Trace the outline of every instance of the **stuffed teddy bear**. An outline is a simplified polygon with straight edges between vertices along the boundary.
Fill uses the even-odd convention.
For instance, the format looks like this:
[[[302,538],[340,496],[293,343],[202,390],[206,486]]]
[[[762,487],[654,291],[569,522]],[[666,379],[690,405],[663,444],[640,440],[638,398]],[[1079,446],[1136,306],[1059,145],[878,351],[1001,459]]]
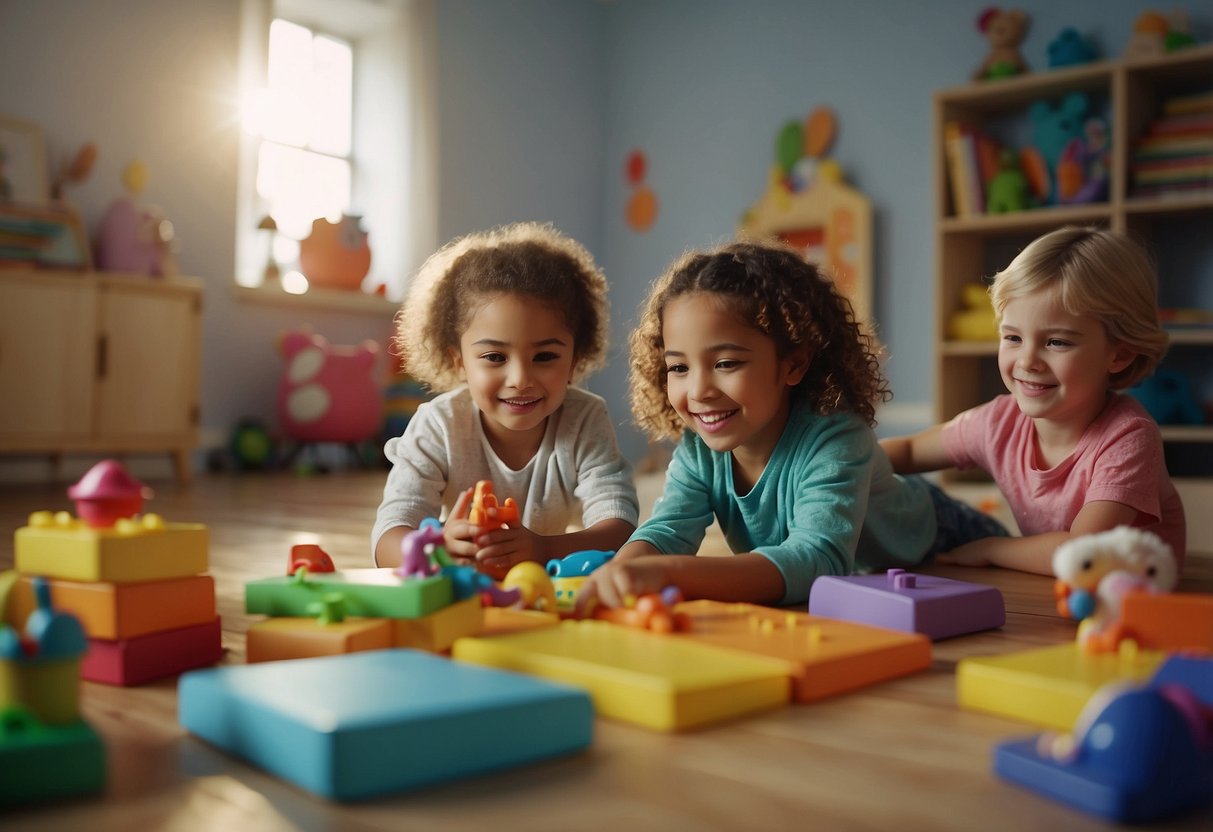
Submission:
[[[973,80],[981,80],[1008,77],[1028,72],[1029,68],[1018,48],[1026,36],[1028,25],[1028,16],[1021,10],[1003,10],[997,7],[989,7],[980,14],[977,23],[979,30],[985,34],[990,44],[990,51],[981,65],[973,74]]]

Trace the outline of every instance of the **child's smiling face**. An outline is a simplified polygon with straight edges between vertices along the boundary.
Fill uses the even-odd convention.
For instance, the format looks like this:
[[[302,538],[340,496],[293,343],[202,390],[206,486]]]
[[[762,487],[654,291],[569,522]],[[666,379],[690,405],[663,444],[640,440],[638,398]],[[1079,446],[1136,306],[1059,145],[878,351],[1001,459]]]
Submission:
[[[519,450],[525,446],[537,450],[545,429],[547,418],[563,404],[572,375],[575,356],[574,336],[559,313],[537,299],[502,293],[482,303],[472,314],[462,334],[458,353],[453,355],[456,366],[462,371],[474,402],[482,414],[482,423],[493,447],[500,453],[499,443]]]
[[[682,420],[713,450],[731,453],[748,470],[755,464],[760,474],[783,430],[789,411],[790,390],[803,376],[809,364],[799,355],[779,358],[773,339],[729,310],[729,298],[703,292],[676,297],[667,303],[663,311],[662,330],[669,401]]]
[[[1004,383],[1025,415],[1080,432],[1098,415],[1105,403],[1112,374],[1127,367],[1135,355],[1127,347],[1110,341],[1102,323],[1094,317],[1072,314],[1063,307],[1056,290],[1042,290],[1011,299],[1004,307],[1000,324],[999,368]]]

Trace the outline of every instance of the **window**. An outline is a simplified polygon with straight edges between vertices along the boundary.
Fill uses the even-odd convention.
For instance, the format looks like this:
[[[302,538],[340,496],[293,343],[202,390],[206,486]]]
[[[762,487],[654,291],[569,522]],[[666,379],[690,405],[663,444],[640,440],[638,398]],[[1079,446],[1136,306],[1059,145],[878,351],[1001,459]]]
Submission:
[[[400,299],[406,279],[437,244],[435,58],[434,0],[242,0],[240,87],[241,114],[240,166],[236,220],[235,281],[238,297],[256,302],[298,302],[382,314],[385,302],[364,292],[381,292],[392,301]],[[337,220],[342,213],[361,216],[359,228],[369,234],[370,268],[361,293],[313,288],[303,299],[286,296],[279,288],[289,284],[297,267],[298,241],[308,236],[315,218]],[[268,281],[273,291],[257,289]]]
[[[353,50],[350,43],[280,18],[270,24],[265,86],[246,102],[245,127],[260,139],[256,157],[256,197],[259,211],[274,220],[258,224],[273,243],[267,255],[276,264],[290,265],[298,260],[298,241],[310,234],[312,221],[319,216],[335,220],[350,207],[353,175],[352,142],[353,107]],[[306,280],[295,270],[283,275],[283,288],[295,293],[306,289]]]

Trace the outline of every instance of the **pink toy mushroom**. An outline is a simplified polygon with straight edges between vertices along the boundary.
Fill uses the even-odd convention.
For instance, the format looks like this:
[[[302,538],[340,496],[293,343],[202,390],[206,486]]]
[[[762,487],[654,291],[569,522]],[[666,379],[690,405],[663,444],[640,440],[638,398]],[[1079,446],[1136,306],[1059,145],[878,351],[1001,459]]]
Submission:
[[[68,497],[75,501],[78,517],[92,528],[108,528],[113,526],[118,519],[132,517],[140,512],[144,500],[151,498],[153,491],[129,474],[120,462],[110,459],[99,462],[87,471],[79,481],[68,489]]]

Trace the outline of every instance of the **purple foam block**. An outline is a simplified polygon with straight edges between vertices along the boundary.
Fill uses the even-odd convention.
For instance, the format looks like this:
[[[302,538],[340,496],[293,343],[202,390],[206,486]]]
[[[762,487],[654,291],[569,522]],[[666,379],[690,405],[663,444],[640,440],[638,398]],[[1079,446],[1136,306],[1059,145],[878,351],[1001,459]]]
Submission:
[[[920,575],[893,568],[882,574],[840,577],[818,577],[811,588],[808,610],[810,614],[906,632],[920,633],[934,640],[1001,627],[1005,622],[1005,606],[1001,592],[995,587],[939,577]]]

